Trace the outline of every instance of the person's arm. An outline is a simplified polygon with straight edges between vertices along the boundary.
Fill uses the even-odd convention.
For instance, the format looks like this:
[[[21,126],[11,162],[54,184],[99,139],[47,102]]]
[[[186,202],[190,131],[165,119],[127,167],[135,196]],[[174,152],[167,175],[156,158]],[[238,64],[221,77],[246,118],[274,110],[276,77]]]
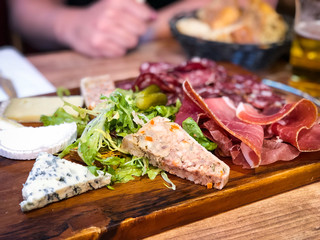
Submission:
[[[34,43],[41,48],[53,47],[58,45],[61,46],[58,42],[57,38],[55,34],[55,23],[59,12],[63,11],[62,0],[43,0],[39,1],[35,0],[9,0],[7,1],[10,12],[10,21],[13,28],[16,31],[24,38],[28,41],[36,42]]]
[[[72,8],[64,6],[61,0],[10,0],[8,3],[11,10],[11,20],[16,30],[25,38],[34,43],[39,47],[58,46],[67,46],[86,55],[94,57],[112,57],[121,56],[125,54],[127,50],[134,47],[138,44],[139,38],[146,30],[149,21],[155,18],[155,13],[151,9],[135,0],[101,0],[94,4],[86,8]]]

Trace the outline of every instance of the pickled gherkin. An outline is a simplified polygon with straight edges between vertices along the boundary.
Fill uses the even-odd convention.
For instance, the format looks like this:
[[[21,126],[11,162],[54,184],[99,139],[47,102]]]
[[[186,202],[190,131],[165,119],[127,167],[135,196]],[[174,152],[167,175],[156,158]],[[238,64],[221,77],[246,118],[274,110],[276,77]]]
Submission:
[[[160,88],[156,85],[151,85],[146,88],[138,93],[136,96],[135,103],[138,108],[142,110],[146,110],[152,106],[162,105],[166,105],[167,101],[167,96],[163,93],[162,93]]]
[[[159,86],[157,85],[154,84],[150,85],[144,89],[137,93],[137,97],[139,97],[147,95],[154,93],[161,92],[161,90]]]

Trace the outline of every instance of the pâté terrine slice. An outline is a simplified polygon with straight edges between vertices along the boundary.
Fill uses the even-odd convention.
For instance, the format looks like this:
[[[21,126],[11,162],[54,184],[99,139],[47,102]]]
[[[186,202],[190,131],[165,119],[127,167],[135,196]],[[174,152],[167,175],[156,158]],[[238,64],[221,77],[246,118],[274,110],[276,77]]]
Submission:
[[[122,149],[137,157],[144,157],[148,158],[151,164],[179,177],[190,180],[197,184],[205,185],[209,188],[213,187],[217,189],[222,189],[226,184],[228,182],[230,170],[229,166],[219,159],[213,154],[204,148],[183,129],[177,124],[166,118],[160,117],[155,117],[147,123],[136,133],[125,136],[122,142]]]

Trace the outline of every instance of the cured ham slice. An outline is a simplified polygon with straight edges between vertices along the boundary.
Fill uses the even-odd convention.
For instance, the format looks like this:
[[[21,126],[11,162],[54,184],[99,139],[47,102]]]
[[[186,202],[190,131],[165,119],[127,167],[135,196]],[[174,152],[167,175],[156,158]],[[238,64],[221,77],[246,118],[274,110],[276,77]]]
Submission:
[[[252,168],[273,163],[280,160],[287,161],[294,159],[303,151],[320,151],[320,126],[317,120],[317,109],[312,102],[303,99],[296,103],[286,104],[277,112],[271,115],[264,115],[258,112],[250,104],[239,104],[236,109],[231,100],[225,97],[221,98],[215,98],[203,99],[197,94],[188,81],[183,82],[184,99],[176,120],[180,124],[190,115],[197,123],[201,117],[205,119],[199,123],[200,127],[210,134],[211,139],[217,143],[218,147],[218,153],[223,156],[231,156],[234,164],[241,165],[245,168]]]
[[[197,122],[205,135],[218,144],[216,151],[219,155],[229,157],[231,156],[234,164],[241,165],[245,168],[253,168],[275,162],[280,160],[287,161],[294,159],[302,152],[320,151],[320,128],[317,109],[313,103],[305,99],[295,103],[285,104],[285,99],[273,92],[271,88],[261,83],[258,77],[246,72],[240,74],[228,70],[221,65],[207,59],[194,58],[179,65],[163,63],[146,63],[141,65],[139,77],[133,83],[132,89],[142,89],[152,84],[157,84],[168,97],[168,104],[174,103],[177,98],[182,99],[182,105],[179,112],[176,116],[176,122],[181,125],[186,118],[191,117]]]
[[[264,125],[270,125],[271,123],[270,129],[273,134],[280,137],[284,141],[289,143],[296,147],[301,152],[320,151],[320,130],[319,123],[317,123],[318,115],[317,107],[310,101],[306,99],[301,99],[300,101],[284,105],[282,109],[273,115],[266,115],[258,113],[251,105],[240,103],[237,109],[237,117],[243,121],[253,124]]]
[[[272,139],[265,139],[263,145],[261,156],[261,164],[259,165],[267,165],[275,162],[280,160],[285,161],[289,161],[299,156],[300,152],[298,149],[291,145],[283,142],[280,140],[276,138]]]
[[[274,114],[270,115],[261,114],[254,108],[250,104],[240,103],[237,108],[236,114],[238,118],[245,122],[254,124],[265,125],[271,124],[276,122],[282,119],[288,115],[293,111],[299,109],[299,114],[303,115],[304,122],[308,125],[310,123],[314,124],[317,118],[318,113],[317,108],[312,102],[306,99],[301,99],[300,101],[293,103],[285,104],[279,111]]]
[[[258,125],[249,124],[244,122],[240,120],[236,117],[236,110],[228,98],[214,98],[212,99],[205,99],[205,103],[207,104],[211,114],[212,118],[225,130],[234,137],[240,140],[242,143],[240,147],[244,156],[251,168],[257,167],[260,165],[261,157],[261,152],[264,136],[264,132],[262,126]]]
[[[271,127],[272,132],[276,135],[280,137],[283,141],[291,143],[294,146],[301,152],[311,152],[320,150],[320,128],[318,123],[314,125],[314,124],[305,125],[301,124],[303,116],[304,115],[300,115],[300,119],[295,121],[290,118],[285,119],[281,122],[274,123]]]
[[[194,97],[188,91],[184,91],[184,94],[183,103],[179,110],[179,111],[176,115],[176,120],[174,121],[180,125],[182,125],[182,122],[189,117],[192,117],[194,121],[198,122],[199,116],[201,114],[204,112],[200,106],[194,101]]]
[[[211,120],[207,120],[207,121],[203,123],[201,127],[205,129],[209,132],[209,136],[207,133],[206,136],[216,143],[218,147],[217,150],[219,154],[220,155],[224,157],[230,157],[230,150],[234,144],[234,143],[230,137],[231,136],[228,136],[227,132],[213,121]]]
[[[299,132],[298,141],[298,149],[303,152],[307,152],[320,151],[320,127],[319,123],[317,123],[310,129],[303,129]]]
[[[175,122],[181,125],[183,121],[189,117],[192,117],[194,121],[196,121],[199,125],[199,119],[203,118],[201,126],[200,126],[205,135],[213,141],[214,141],[218,144],[218,148],[220,151],[220,155],[225,156],[230,156],[229,152],[231,147],[232,147],[232,143],[231,139],[225,131],[214,121],[210,119],[208,121],[208,117],[205,111],[201,108],[201,104],[198,104],[196,98],[199,101],[203,102],[200,96],[197,95],[190,85],[188,89],[184,88],[184,96],[182,104],[176,116]],[[185,86],[185,84],[182,85]]]
[[[139,75],[139,76],[135,81],[133,88],[138,87],[139,89],[143,89],[153,84],[158,85],[163,91],[167,93],[174,92],[176,91],[176,87],[175,85],[176,83],[172,76],[165,74],[167,75],[161,74],[147,73],[143,73]]]
[[[240,120],[236,116],[236,111],[235,107],[232,103],[228,98],[219,98],[205,99],[205,101],[195,92],[189,82],[185,81],[183,84],[183,88],[186,95],[188,99],[188,101],[192,100],[194,104],[204,112],[216,124],[227,132],[232,136],[238,139],[242,142],[248,147],[245,152],[246,154],[246,159],[252,169],[253,168],[259,166],[261,159],[261,150],[263,142],[264,133],[262,127],[258,125],[254,125],[246,123]]]
[[[299,156],[300,152],[295,147],[276,138],[271,139],[264,139],[261,154],[261,160],[260,165],[268,165],[274,163],[278,161],[289,161],[294,159]],[[241,165],[242,167],[247,169],[252,167],[248,163],[245,156],[244,152],[249,148],[241,143],[242,144],[234,145],[231,149],[231,154],[233,161],[234,165]]]

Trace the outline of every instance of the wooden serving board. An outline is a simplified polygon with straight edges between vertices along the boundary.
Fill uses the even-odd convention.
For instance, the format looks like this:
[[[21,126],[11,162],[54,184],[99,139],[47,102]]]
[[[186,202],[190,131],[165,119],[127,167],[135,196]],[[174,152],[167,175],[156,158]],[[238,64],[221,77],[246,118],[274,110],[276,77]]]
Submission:
[[[238,207],[256,201],[320,180],[320,152],[313,153],[303,153],[297,159],[287,162],[280,162],[250,170],[233,165],[230,159],[225,160],[231,169],[229,182],[223,190],[208,189],[171,175],[168,175],[178,188],[174,191],[164,186],[164,182],[159,175],[153,182],[146,177],[140,178],[125,184],[115,184],[115,191],[104,188],[88,192],[78,196],[48,205],[43,208],[26,213],[21,212],[19,204],[22,200],[22,185],[26,180],[33,165],[34,161],[16,161],[0,157],[0,239],[95,239],[99,238],[106,239],[135,239],[148,236]],[[72,92],[78,95],[79,89]]]
[[[0,159],[0,179],[1,183],[0,190],[1,195],[0,202],[0,239],[51,239],[74,237],[71,239],[84,238],[98,236],[105,238],[124,239],[134,239],[148,236],[219,213],[307,184],[320,180],[320,152],[303,154],[294,161],[277,163],[252,170],[245,170],[233,165],[230,160],[225,160],[231,168],[230,181],[223,190],[208,189],[171,175],[168,176],[178,186],[175,191],[169,189],[164,186],[164,182],[160,176],[152,181],[144,177],[125,184],[115,184],[115,190],[109,190],[105,188],[88,192],[78,196],[48,205],[43,208],[26,213],[21,212],[19,204],[22,200],[22,185],[26,180],[34,161],[15,161],[3,158]]]

